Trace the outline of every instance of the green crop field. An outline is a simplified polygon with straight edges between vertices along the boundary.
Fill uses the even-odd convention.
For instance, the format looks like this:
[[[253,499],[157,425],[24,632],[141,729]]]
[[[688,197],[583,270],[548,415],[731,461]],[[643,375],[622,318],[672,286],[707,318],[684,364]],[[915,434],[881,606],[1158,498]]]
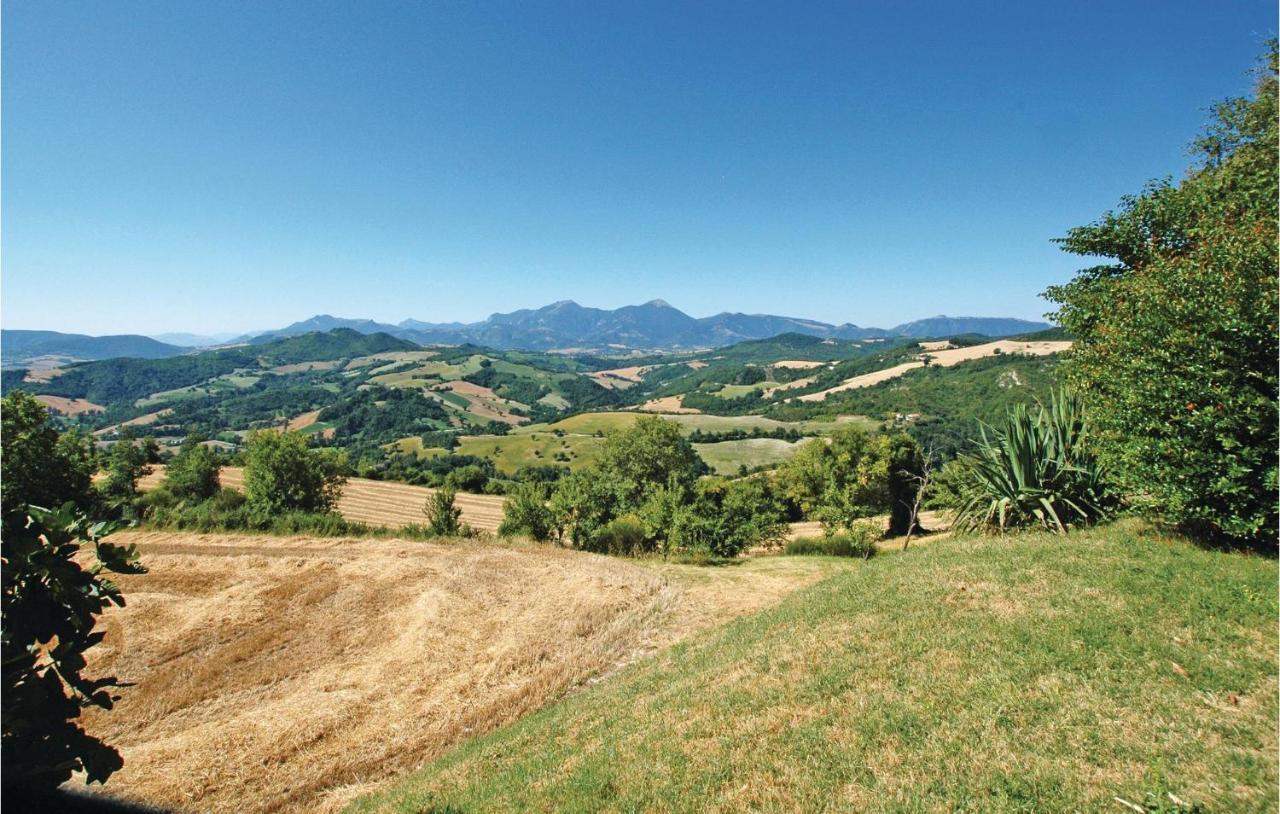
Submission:
[[[697,636],[539,712],[460,747],[352,807],[353,812],[490,811],[1124,811],[1114,797],[1172,812],[1169,793],[1206,812],[1275,811],[1277,779],[1277,561],[1199,549],[1134,523],[1059,536],[947,540],[874,558],[789,597],[779,606]]]

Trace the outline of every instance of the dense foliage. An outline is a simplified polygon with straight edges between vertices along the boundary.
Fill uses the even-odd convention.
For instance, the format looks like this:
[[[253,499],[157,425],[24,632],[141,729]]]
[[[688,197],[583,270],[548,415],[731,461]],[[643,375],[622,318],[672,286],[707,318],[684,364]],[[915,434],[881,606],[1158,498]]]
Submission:
[[[1155,182],[1092,225],[1072,230],[1061,244],[1071,253],[1112,258],[1112,263],[1085,270],[1067,285],[1051,288],[1046,296],[1060,306],[1056,318],[1079,339],[1065,370],[1079,389],[1096,429],[1099,457],[1137,504],[1207,540],[1277,545],[1277,310],[1277,86],[1275,41],[1253,99],[1232,99],[1216,106],[1211,126],[1195,145],[1201,161],[1181,183]]]
[[[91,437],[74,431],[59,434],[50,421],[48,407],[20,390],[6,396],[0,404],[0,442],[3,446],[2,456],[3,475],[0,479],[0,533],[5,537],[22,529],[27,524],[27,507],[32,504],[55,508],[71,500],[80,510],[89,510],[92,504],[91,479],[97,467],[97,458]]]
[[[333,511],[346,481],[345,456],[332,450],[310,448],[306,435],[295,432],[257,431],[248,436],[245,458],[244,485],[250,510],[264,516],[289,512],[324,513]]]
[[[1118,503],[1096,458],[1080,401],[1064,392],[1058,392],[1047,405],[1041,405],[1034,413],[1021,403],[1012,408],[1002,426],[984,428],[977,451],[962,457],[958,463],[959,510],[955,524],[963,530],[1004,532],[1016,528],[1032,527],[1064,534],[1071,528],[1090,525],[1111,515]]]
[[[85,519],[96,503],[91,484],[95,463],[91,441],[74,431],[59,435],[50,423],[47,408],[24,393],[14,392],[0,404],[3,427],[0,436],[0,501],[3,505],[3,528],[0,532],[0,574],[3,582],[2,633],[3,684],[0,695],[3,707],[2,776],[7,798],[11,789],[28,793],[52,789],[82,769],[90,782],[102,781],[122,765],[118,752],[81,729],[76,722],[82,708],[90,704],[110,709],[114,699],[109,691],[119,684],[111,677],[94,679],[84,676],[85,652],[102,640],[103,633],[94,631],[96,619],[108,605],[125,603],[115,586],[100,575],[103,570],[139,573],[135,552],[101,541],[116,526]],[[90,566],[80,550],[91,545],[95,562]]]
[[[851,531],[859,520],[879,514],[890,513],[892,534],[906,533],[923,463],[918,445],[908,435],[887,433],[873,436],[857,425],[846,425],[836,430],[828,440],[816,439],[808,442],[788,461],[779,468],[777,480],[780,491],[802,514],[822,521],[827,529]]]
[[[642,416],[630,428],[608,436],[597,465],[573,472],[555,482],[549,501],[544,501],[545,486],[533,480],[517,488],[506,506],[502,534],[525,534],[536,539],[559,539],[579,549],[618,554],[697,552],[729,558],[752,546],[780,541],[784,517],[780,500],[773,495],[769,481],[762,479],[725,480],[699,478],[706,468],[676,423],[653,416]]]
[[[178,453],[168,462],[162,487],[177,499],[200,501],[213,497],[219,490],[219,471],[221,467],[216,453],[202,442],[199,437],[192,435],[185,439]]]

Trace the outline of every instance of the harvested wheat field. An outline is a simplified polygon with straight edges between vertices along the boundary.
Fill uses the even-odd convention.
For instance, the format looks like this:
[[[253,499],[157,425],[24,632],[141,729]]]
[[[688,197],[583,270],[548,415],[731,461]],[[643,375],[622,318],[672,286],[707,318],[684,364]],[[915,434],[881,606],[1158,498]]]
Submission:
[[[377,540],[282,538],[154,532],[118,534],[120,542],[137,542],[150,573],[118,579],[129,605],[105,615],[106,641],[93,652],[92,674],[113,674],[130,683],[114,712],[86,714],[85,726],[121,749],[126,765],[104,788],[109,794],[177,809],[226,812],[333,810],[392,774],[413,768],[459,741],[516,719],[580,683],[652,648],[650,641],[676,594],[668,580],[648,569],[613,559],[554,548]]]
[[[425,520],[423,509],[429,496],[434,493],[434,489],[395,482],[350,478],[344,488],[338,506],[339,513],[348,520],[383,527],[397,527],[409,524],[422,524]],[[499,496],[477,495],[461,492],[456,495],[455,504],[462,512],[461,520],[477,530],[495,532],[502,521],[504,498]],[[243,490],[243,468],[225,466],[219,475],[222,486]],[[163,477],[163,467],[155,467],[154,471],[138,483],[143,490],[156,487]]]
[[[649,400],[635,409],[645,412],[651,412],[671,414],[697,414],[701,413],[699,409],[683,407],[683,396],[676,395]]]
[[[1001,340],[974,346],[937,351],[928,353],[932,364],[943,367],[949,367],[964,362],[1000,354],[1014,354],[1041,356],[1064,352],[1071,348],[1072,341],[1025,341]],[[801,402],[821,401],[829,394],[857,388],[868,387],[902,375],[910,370],[925,366],[922,361],[912,361],[874,372],[853,377],[832,388],[798,397]]]
[[[93,412],[106,412],[104,407],[82,399],[45,395],[36,395],[35,398],[51,409],[64,415],[73,416]]]

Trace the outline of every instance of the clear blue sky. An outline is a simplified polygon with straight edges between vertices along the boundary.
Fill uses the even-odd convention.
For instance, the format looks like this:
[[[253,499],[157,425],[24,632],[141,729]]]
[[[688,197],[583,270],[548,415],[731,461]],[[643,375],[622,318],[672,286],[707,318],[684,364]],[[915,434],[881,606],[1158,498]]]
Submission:
[[[94,333],[239,330],[273,327],[320,312],[379,319],[467,320],[566,298],[605,308],[661,297],[697,317],[721,311],[765,312],[882,326],[940,313],[1038,318],[1048,307],[1037,295],[1082,265],[1049,242],[1155,177],[1181,174],[1210,102],[1249,91],[1249,71],[1276,30],[1275,2],[857,2],[369,2],[18,2],[5,4],[3,24],[3,325]]]

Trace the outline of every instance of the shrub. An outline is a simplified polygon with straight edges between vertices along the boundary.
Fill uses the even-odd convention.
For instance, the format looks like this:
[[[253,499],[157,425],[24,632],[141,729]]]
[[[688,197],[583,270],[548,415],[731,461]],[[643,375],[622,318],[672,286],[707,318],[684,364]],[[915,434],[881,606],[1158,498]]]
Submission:
[[[612,520],[597,532],[588,549],[602,553],[629,555],[638,554],[645,550],[647,537],[644,524],[639,517],[633,514],[627,514]]]
[[[264,430],[251,433],[247,441],[244,483],[249,505],[253,511],[265,517],[290,512],[326,513],[333,510],[345,484],[345,456],[330,450],[309,448],[308,437],[298,432],[282,432]]]
[[[215,452],[201,443],[199,438],[193,435],[185,439],[178,453],[170,462],[166,470],[162,488],[179,500],[204,500],[213,496],[219,490],[219,475],[220,465]]]
[[[428,498],[423,510],[427,520],[427,528],[433,536],[453,537],[462,536],[463,526],[460,521],[461,511],[455,504],[456,491],[445,488],[433,492]]]
[[[504,505],[504,517],[498,531],[500,536],[510,536],[525,535],[538,542],[544,542],[550,539],[555,531],[552,512],[546,504],[546,496],[544,486],[535,482],[519,484],[511,493]]]
[[[962,502],[956,520],[957,529],[1005,531],[1013,528],[1038,526],[1064,535],[1070,527],[1089,525],[1106,517],[1118,504],[1094,455],[1079,400],[1063,391],[1054,394],[1048,407],[1041,405],[1034,416],[1026,405],[1018,404],[1010,412],[1002,428],[984,427],[978,451],[965,457],[961,471],[966,479],[960,485]]]
[[[875,539],[880,535],[876,528],[872,534],[864,531],[859,533],[837,533],[829,536],[803,537],[785,542],[783,550],[786,555],[815,555],[869,558],[876,553]]]
[[[113,677],[92,679],[80,674],[85,667],[84,653],[101,640],[103,633],[94,631],[97,617],[110,605],[124,606],[124,600],[116,586],[99,572],[142,573],[134,546],[125,548],[102,541],[117,525],[87,520],[69,501],[55,512],[29,506],[30,522],[21,528],[5,530],[0,547],[3,551],[3,685],[0,696],[4,714],[0,752],[7,803],[11,789],[26,794],[49,792],[71,778],[73,771],[84,771],[87,782],[102,782],[124,764],[116,750],[76,725],[81,709],[91,705],[110,710],[117,698],[109,691],[122,685]],[[95,561],[90,567],[78,553],[91,545]]]
[[[1097,453],[1134,504],[1206,541],[1276,548],[1278,446],[1277,371],[1279,294],[1276,251],[1278,182],[1276,44],[1273,40],[1253,98],[1226,100],[1215,107],[1209,129],[1195,146],[1201,161],[1180,184],[1154,183],[1094,224],[1072,230],[1061,243],[1067,251],[1084,256],[1114,258],[1114,262],[1084,270],[1068,284],[1050,288],[1045,296],[1060,306],[1055,318],[1078,340],[1064,366],[1070,380],[1081,392],[1096,432]]]

